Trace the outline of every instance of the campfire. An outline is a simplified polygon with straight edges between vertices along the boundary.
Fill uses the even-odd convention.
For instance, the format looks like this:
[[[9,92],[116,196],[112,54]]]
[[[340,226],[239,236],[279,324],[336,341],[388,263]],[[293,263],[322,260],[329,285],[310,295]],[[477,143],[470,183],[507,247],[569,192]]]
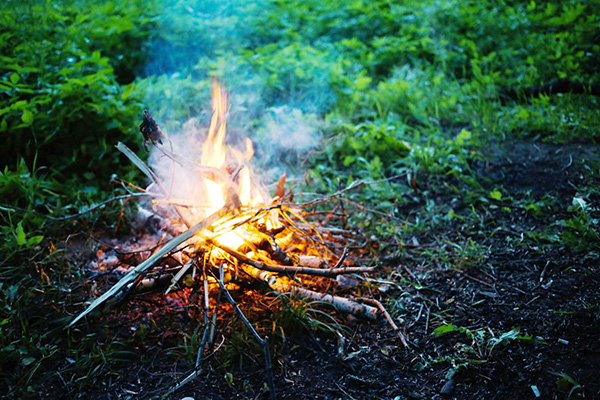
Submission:
[[[144,136],[146,146],[153,145],[165,162],[170,165],[171,182],[167,183],[121,142],[117,146],[152,182],[148,189],[139,190],[151,200],[141,211],[159,218],[170,240],[164,240],[149,257],[130,270],[111,288],[95,300],[71,322],[70,327],[101,304],[114,297],[121,297],[143,284],[149,275],[158,276],[165,269],[163,259],[175,255],[180,264],[169,270],[165,294],[184,289],[202,292],[202,302],[204,331],[200,345],[195,370],[172,389],[180,387],[198,375],[205,353],[212,342],[210,319],[218,311],[210,308],[209,296],[215,293],[227,300],[264,349],[270,390],[274,394],[270,363],[268,339],[259,335],[237,305],[228,288],[231,282],[249,282],[257,290],[268,290],[313,302],[328,303],[340,311],[371,320],[385,316],[395,331],[402,337],[389,315],[378,300],[334,295],[322,289],[338,287],[343,280],[340,276],[349,274],[362,279],[376,267],[355,266],[350,255],[359,242],[355,234],[339,228],[329,228],[310,217],[315,205],[335,199],[339,194],[317,199],[301,204],[294,204],[292,190],[286,190],[286,174],[279,179],[273,198],[254,179],[249,164],[254,152],[252,142],[246,138],[243,151],[226,145],[225,139],[228,104],[227,94],[215,81],[213,92],[213,114],[200,154],[195,157],[177,154],[170,139],[146,110],[140,129]],[[327,223],[333,218],[331,213],[323,219]]]

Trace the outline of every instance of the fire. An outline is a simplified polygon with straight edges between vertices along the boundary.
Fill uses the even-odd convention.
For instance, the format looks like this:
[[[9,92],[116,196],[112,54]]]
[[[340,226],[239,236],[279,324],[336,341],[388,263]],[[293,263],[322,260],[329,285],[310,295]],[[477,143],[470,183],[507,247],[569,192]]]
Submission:
[[[209,274],[224,293],[228,295],[224,274],[240,270],[247,276],[261,282],[277,293],[301,297],[310,301],[331,303],[341,310],[375,320],[378,310],[372,306],[337,296],[312,290],[306,287],[329,287],[321,279],[342,275],[374,272],[376,266],[352,266],[344,265],[348,247],[336,254],[329,248],[347,240],[347,231],[336,229],[327,230],[307,220],[304,208],[318,202],[299,205],[290,204],[292,195],[285,197],[285,175],[278,181],[275,202],[252,179],[252,172],[248,165],[254,151],[251,141],[246,139],[243,151],[226,145],[225,139],[228,110],[228,95],[215,81],[213,91],[213,113],[207,135],[200,149],[189,143],[182,148],[179,141],[171,141],[146,111],[140,128],[146,141],[155,145],[157,158],[156,173],[143,163],[134,152],[121,142],[116,147],[124,154],[154,182],[144,191],[153,197],[152,209],[166,221],[178,221],[187,226],[182,228],[175,222],[167,224],[176,235],[162,244],[142,262],[129,271],[113,286],[73,320],[70,325],[74,324],[95,308],[124,289],[138,284],[144,274],[174,252],[181,268],[171,280],[167,293],[186,280],[192,266],[191,281],[196,280],[196,267],[201,266],[205,300],[208,305]],[[155,271],[155,276],[172,275],[165,265]],[[163,145],[167,145],[162,139],[169,141],[170,152]],[[148,283],[157,282],[152,278],[147,278]],[[205,335],[211,327],[206,324]],[[174,154],[178,145],[180,153]]]
[[[252,142],[249,138],[245,138],[245,147],[243,151],[225,146],[226,124],[229,107],[227,93],[219,86],[215,80],[213,86],[213,113],[207,135],[202,147],[202,152],[200,162],[202,166],[211,168],[219,172],[210,177],[202,176],[201,183],[205,189],[206,199],[190,199],[199,203],[209,205],[203,210],[192,210],[192,213],[204,217],[223,207],[229,202],[237,203],[235,207],[246,208],[256,207],[265,204],[265,200],[270,201],[270,197],[260,189],[260,186],[252,182],[250,169],[247,164],[253,156],[254,152]],[[215,224],[213,240],[232,248],[237,249],[245,243],[252,235],[245,223],[236,227],[240,221],[230,216]],[[266,225],[267,229],[272,229],[278,226],[277,213],[273,212],[255,223]]]

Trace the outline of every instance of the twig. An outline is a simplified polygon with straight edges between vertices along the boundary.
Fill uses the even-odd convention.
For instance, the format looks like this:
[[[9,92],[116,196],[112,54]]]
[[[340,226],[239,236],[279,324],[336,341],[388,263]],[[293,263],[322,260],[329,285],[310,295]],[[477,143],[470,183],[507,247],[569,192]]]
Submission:
[[[348,191],[353,190],[361,186],[366,185],[371,185],[380,183],[387,182],[406,176],[404,172],[403,174],[398,174],[391,177],[379,180],[373,181],[355,181],[350,184],[346,188],[339,190],[331,195],[321,198],[310,201],[306,203],[296,205],[302,208],[317,204],[325,202],[338,197]]]
[[[562,168],[562,170],[565,170],[569,168],[573,163],[573,159],[572,155],[568,156],[570,157],[569,163]]]
[[[377,320],[377,308],[365,304],[361,304],[343,297],[317,292],[281,282],[278,278],[266,272],[251,266],[247,266],[242,270],[254,278],[266,283],[272,290],[279,294],[288,293],[295,296],[309,300],[328,303],[343,312],[353,314],[357,316],[372,320]]]
[[[183,266],[173,278],[172,278],[170,286],[167,288],[164,294],[166,295],[167,294],[174,288],[177,283],[194,262],[194,258],[190,258]]]
[[[220,265],[220,278],[218,281],[221,290],[238,315],[239,316],[255,338],[263,347],[264,354],[267,373],[267,381],[270,391],[271,400],[275,400],[276,396],[272,371],[271,360],[268,342],[268,337],[262,338],[255,329],[243,313],[225,286],[223,280],[224,276],[223,265]]]
[[[399,337],[401,341],[405,348],[408,348],[409,346],[404,336],[398,327],[393,320],[391,316],[380,301],[373,299],[362,298],[358,297],[357,300],[364,303],[373,305],[377,306],[384,315],[390,325]]]
[[[112,202],[118,200],[129,199],[133,197],[142,197],[147,196],[152,197],[156,197],[156,194],[144,193],[132,193],[130,194],[117,196],[104,201],[84,211],[80,212],[76,214],[67,215],[62,217],[54,217],[38,212],[34,210],[29,210],[14,206],[0,204],[0,210],[12,212],[16,211],[24,213],[28,213],[40,216],[53,221],[62,221],[70,219],[77,218],[87,213],[91,212]]]
[[[539,281],[540,283],[543,282],[546,272],[550,263],[550,261],[548,260],[545,265],[540,274]]]
[[[295,266],[272,265],[263,263],[252,259],[237,251],[217,242],[217,241],[210,239],[205,240],[210,244],[223,250],[239,260],[241,263],[249,265],[260,270],[278,273],[295,274],[302,274],[326,277],[334,277],[343,274],[369,272],[374,272],[377,267],[344,267],[324,269]]]
[[[341,392],[347,396],[350,400],[357,400],[352,396],[345,390],[336,382],[334,382],[335,384]]]
[[[335,270],[341,267],[344,261],[347,256],[348,252],[348,247],[345,247],[343,250],[342,254],[339,259],[337,263],[330,269]]]
[[[412,279],[414,279],[418,284],[419,282],[419,280],[409,268],[405,265],[403,265],[404,270],[410,275]]]
[[[397,218],[390,215],[386,213],[380,211],[367,208],[357,203],[341,197],[335,197],[338,199],[343,202],[345,202],[361,210],[362,211],[383,216],[388,218],[397,219]]]
[[[488,283],[484,281],[474,277],[460,270],[456,270],[459,274],[469,279],[484,285],[491,288],[495,289],[494,285]]]
[[[200,232],[216,222],[229,211],[229,207],[225,206],[203,220],[167,243],[153,254],[145,261],[136,267],[126,275],[110,289],[97,299],[90,304],[87,309],[76,317],[67,327],[70,327],[105,301],[116,294],[125,286],[136,279],[146,270],[152,266],[160,259],[178,246],[191,238]]]
[[[422,311],[424,307],[424,303],[421,303],[418,314],[416,318],[414,323],[418,322],[418,321],[420,318],[422,314]]]
[[[322,236],[319,231],[314,228],[303,218],[288,207],[282,205],[281,210],[281,214],[286,221],[290,224],[290,226],[296,229],[306,236],[313,244],[318,243],[327,251],[329,251],[325,244]],[[315,239],[296,224],[284,211],[288,212],[315,231],[317,235],[319,240],[316,241]]]
[[[165,397],[169,395],[194,379],[198,376],[199,376],[202,371],[201,369],[195,369],[192,373],[185,378],[179,383],[170,389],[169,390],[165,395]],[[222,346],[225,340],[225,336],[222,336],[222,338],[221,342],[212,352],[207,355],[204,359],[207,359],[214,355]]]
[[[203,292],[204,300],[203,305],[204,327],[203,336],[198,350],[195,367],[197,370],[201,368],[202,358],[207,342],[209,334],[209,291],[208,282],[205,269],[204,267],[203,272]],[[215,308],[215,314],[217,311]]]

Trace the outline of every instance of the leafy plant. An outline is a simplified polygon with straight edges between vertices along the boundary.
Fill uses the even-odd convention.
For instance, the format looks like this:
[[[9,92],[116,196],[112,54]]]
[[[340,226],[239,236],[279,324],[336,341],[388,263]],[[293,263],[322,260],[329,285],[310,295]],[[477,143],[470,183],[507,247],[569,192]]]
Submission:
[[[567,374],[563,372],[560,373],[552,372],[555,375],[559,377],[556,382],[556,384],[560,391],[564,392],[568,392],[568,400],[575,393],[579,390],[583,390],[584,387],[580,384],[577,381]]]
[[[574,250],[579,252],[583,251],[587,251],[600,248],[600,237],[599,228],[600,220],[594,216],[595,211],[583,197],[573,197],[572,204],[568,209],[574,216],[567,220],[562,220],[557,223],[567,228],[562,234],[561,239],[566,245],[571,246]]]
[[[30,165],[36,158],[38,165],[50,166],[53,171],[67,174],[84,171],[96,175],[107,174],[106,169],[118,170],[119,162],[111,148],[116,139],[127,140],[135,137],[135,126],[142,108],[137,93],[132,92],[132,86],[120,86],[117,80],[131,81],[134,60],[142,61],[142,49],[138,49],[132,54],[128,51],[149,36],[150,19],[141,12],[142,2],[126,7],[116,2],[107,2],[101,7],[90,7],[91,1],[31,3],[0,8],[0,28],[4,37],[0,45],[3,56],[0,71],[0,131],[4,133],[5,145],[0,155],[6,166],[14,166],[20,156]],[[79,10],[89,8],[93,11],[83,14]],[[115,72],[116,67],[123,75],[119,77]]]

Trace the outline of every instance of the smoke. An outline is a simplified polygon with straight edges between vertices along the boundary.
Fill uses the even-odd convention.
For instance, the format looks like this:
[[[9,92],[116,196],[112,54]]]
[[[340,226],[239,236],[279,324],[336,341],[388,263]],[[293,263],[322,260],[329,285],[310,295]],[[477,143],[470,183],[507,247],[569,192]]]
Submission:
[[[263,118],[263,123],[257,135],[260,150],[257,156],[261,163],[262,168],[269,172],[269,176],[273,177],[284,172],[292,175],[301,173],[302,163],[302,156],[319,144],[321,137],[320,129],[323,123],[316,114],[304,114],[302,110],[285,105],[268,109]]]
[[[159,124],[171,139],[161,147],[169,153],[171,148],[187,162],[199,163],[202,143],[207,133],[212,111],[209,93],[213,75],[229,91],[231,108],[227,117],[227,144],[234,148],[243,148],[243,139],[248,136],[255,145],[255,162],[259,168],[262,184],[274,183],[284,171],[288,176],[301,175],[304,156],[319,144],[324,123],[318,114],[328,108],[335,98],[330,89],[325,65],[318,60],[324,55],[309,53],[313,58],[305,69],[307,75],[299,83],[292,75],[304,66],[290,64],[291,70],[286,71],[289,57],[299,57],[300,50],[283,46],[281,50],[276,46],[272,53],[247,54],[270,44],[259,33],[265,14],[272,5],[266,1],[179,1],[165,2],[151,45],[153,58],[144,69],[145,79],[140,82],[147,94],[145,101]],[[154,150],[149,161],[175,198],[198,199],[205,195],[202,185],[192,184],[199,178],[158,150]],[[260,57],[271,57],[279,63],[273,66],[258,62]],[[278,73],[279,83],[273,83],[274,76]]]

